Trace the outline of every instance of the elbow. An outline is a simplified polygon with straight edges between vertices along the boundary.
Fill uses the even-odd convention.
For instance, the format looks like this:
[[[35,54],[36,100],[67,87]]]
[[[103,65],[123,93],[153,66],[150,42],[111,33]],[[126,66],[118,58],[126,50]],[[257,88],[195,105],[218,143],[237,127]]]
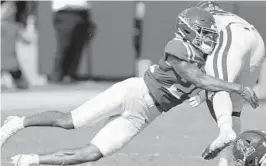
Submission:
[[[199,88],[205,87],[206,86],[206,82],[203,76],[201,75],[199,76],[197,76],[197,78],[194,83],[195,86]]]
[[[200,79],[198,80],[194,83],[195,86],[199,88],[203,88],[204,86],[204,82]]]

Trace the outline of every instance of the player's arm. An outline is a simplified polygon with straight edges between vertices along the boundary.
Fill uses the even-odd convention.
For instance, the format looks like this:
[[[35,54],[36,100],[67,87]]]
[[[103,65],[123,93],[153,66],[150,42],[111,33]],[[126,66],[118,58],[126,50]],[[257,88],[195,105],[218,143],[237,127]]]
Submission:
[[[235,92],[239,94],[244,98],[249,101],[253,108],[256,108],[258,105],[258,101],[256,96],[252,89],[245,87],[242,85],[224,81],[218,78],[216,78],[206,74],[200,70],[197,66],[186,61],[180,59],[175,56],[171,55],[170,54],[167,60],[169,63],[180,76],[193,84],[197,87],[207,90],[217,92],[215,91],[220,91]]]

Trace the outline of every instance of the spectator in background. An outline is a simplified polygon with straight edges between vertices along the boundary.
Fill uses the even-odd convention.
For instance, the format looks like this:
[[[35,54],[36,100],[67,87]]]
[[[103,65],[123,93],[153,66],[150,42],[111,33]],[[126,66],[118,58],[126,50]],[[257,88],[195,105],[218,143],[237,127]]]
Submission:
[[[65,77],[71,80],[71,81],[78,80],[78,76],[77,72],[83,49],[86,43],[91,36],[95,28],[94,24],[91,20],[91,2],[84,0],[66,0],[62,1],[56,0],[52,0],[52,8],[54,12],[54,26],[56,31],[57,43],[57,54],[54,63],[53,73],[49,77],[50,81],[58,83],[63,81]]]
[[[16,47],[16,42],[18,39],[21,40],[26,43],[30,43],[29,42],[22,34],[26,26],[27,10],[27,2],[25,1],[1,1],[1,42],[1,61],[1,72],[2,74],[6,72],[10,74],[12,76],[14,83],[18,89],[27,89],[29,84],[24,75],[21,69],[21,67],[17,58]]]

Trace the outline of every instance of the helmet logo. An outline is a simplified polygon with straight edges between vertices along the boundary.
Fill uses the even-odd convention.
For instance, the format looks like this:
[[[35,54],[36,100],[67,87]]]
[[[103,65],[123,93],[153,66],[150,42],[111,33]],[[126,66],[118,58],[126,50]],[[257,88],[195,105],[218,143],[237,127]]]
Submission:
[[[254,147],[253,146],[249,146],[245,145],[244,141],[241,139],[240,138],[237,142],[236,146],[237,150],[239,150],[243,156],[243,161],[246,161],[246,158],[252,154],[256,151]]]

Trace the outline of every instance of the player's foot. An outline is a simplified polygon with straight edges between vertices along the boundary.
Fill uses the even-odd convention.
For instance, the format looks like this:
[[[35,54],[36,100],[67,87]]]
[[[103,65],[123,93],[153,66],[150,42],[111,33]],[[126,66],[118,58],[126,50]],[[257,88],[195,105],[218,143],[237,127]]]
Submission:
[[[218,137],[205,149],[202,155],[202,156],[205,160],[209,160],[214,158],[225,148],[232,142],[236,139],[236,134],[232,129],[225,132],[225,131],[220,133]]]
[[[23,123],[23,121],[24,117],[21,118],[16,116],[12,116],[8,117],[4,123],[4,124],[0,129],[0,147],[2,147],[2,146],[9,138],[20,130],[24,128]]]
[[[38,165],[39,163],[39,156],[35,154],[19,154],[17,155],[16,155],[12,157],[11,158],[12,162],[10,163],[12,163],[16,166],[25,166]]]

